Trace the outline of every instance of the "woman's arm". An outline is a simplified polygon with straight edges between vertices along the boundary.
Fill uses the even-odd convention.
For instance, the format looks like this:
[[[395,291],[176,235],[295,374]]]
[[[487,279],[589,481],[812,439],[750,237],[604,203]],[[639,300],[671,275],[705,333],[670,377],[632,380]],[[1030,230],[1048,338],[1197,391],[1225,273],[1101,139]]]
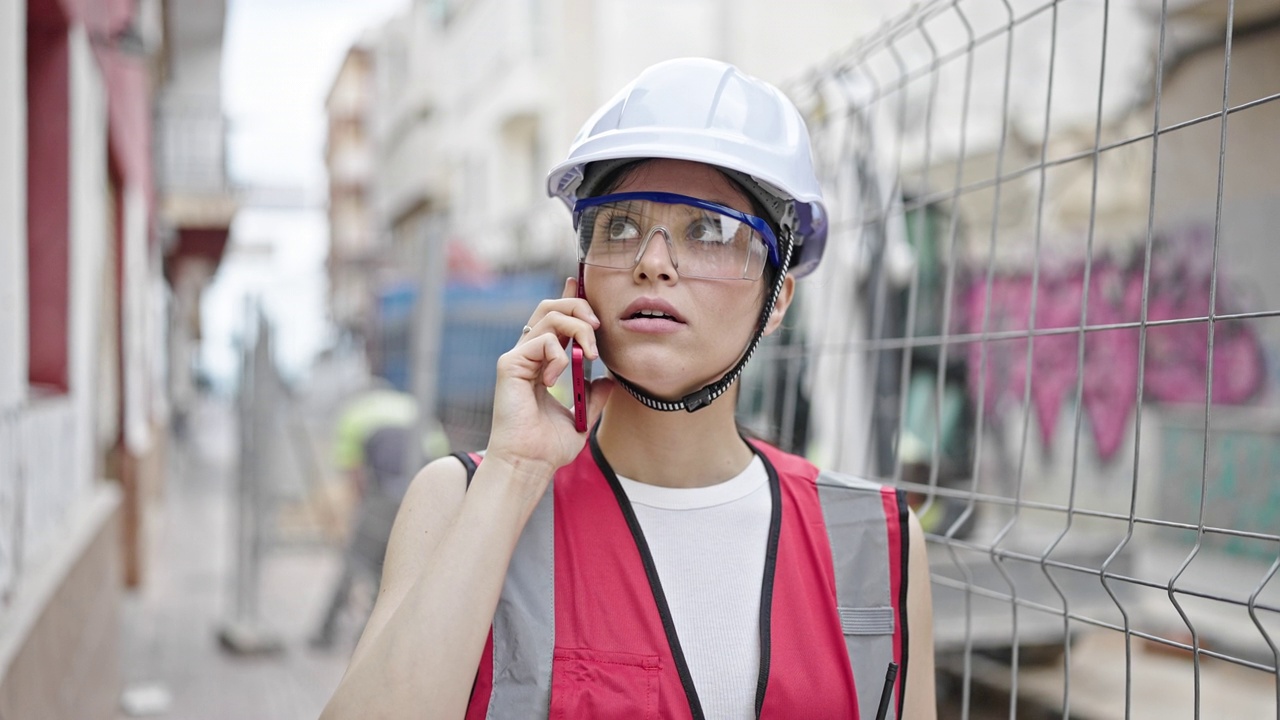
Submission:
[[[406,495],[390,537],[379,596],[347,670],[323,714],[323,718],[460,718],[464,713],[510,557],[536,499],[526,487],[541,485],[536,477],[521,477],[524,469],[506,466],[494,457],[486,460],[477,471],[470,490],[465,489],[465,471],[455,459],[447,458],[433,462],[419,474]]]
[[[912,511],[909,516],[908,590],[907,607],[909,632],[908,645],[908,670],[905,689],[903,720],[936,720],[936,703],[933,634],[933,620],[930,573],[924,534],[916,515]]]
[[[346,672],[324,712],[322,718],[463,718],[509,563],[521,531],[556,470],[573,459],[583,447],[585,435],[575,430],[570,412],[546,392],[569,363],[561,339],[573,336],[593,358],[597,356],[593,328],[599,324],[585,302],[574,297],[577,288],[569,281],[564,299],[542,302],[516,346],[499,359],[489,448],[468,489],[463,466],[451,457],[432,462],[415,478],[401,506],[389,540],[379,596]]]

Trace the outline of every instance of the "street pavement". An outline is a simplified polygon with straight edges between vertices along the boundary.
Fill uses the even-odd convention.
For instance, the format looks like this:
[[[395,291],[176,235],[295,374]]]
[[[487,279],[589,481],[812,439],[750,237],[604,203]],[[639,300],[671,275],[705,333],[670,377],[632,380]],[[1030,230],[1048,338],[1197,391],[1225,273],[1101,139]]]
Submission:
[[[234,609],[235,505],[236,454],[234,418],[230,404],[208,399],[199,407],[189,423],[190,435],[185,441],[174,440],[170,447],[170,472],[149,533],[150,564],[144,587],[125,596],[122,620],[122,673],[125,685],[118,719],[142,717],[194,720],[316,719],[342,674],[357,630],[349,626],[329,651],[312,650],[306,640],[317,625],[340,562],[337,549],[314,544],[274,550],[263,557],[259,600],[260,629],[282,642],[278,653],[240,656],[223,648],[218,635]]]

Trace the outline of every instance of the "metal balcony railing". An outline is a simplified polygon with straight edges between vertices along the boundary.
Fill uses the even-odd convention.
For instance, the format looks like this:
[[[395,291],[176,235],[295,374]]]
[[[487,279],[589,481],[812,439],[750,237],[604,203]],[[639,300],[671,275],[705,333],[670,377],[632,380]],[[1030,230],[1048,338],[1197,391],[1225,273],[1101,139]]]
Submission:
[[[157,109],[154,138],[158,188],[163,192],[217,195],[228,192],[226,157],[226,142],[227,122],[220,105],[215,99],[190,100],[161,102]]]

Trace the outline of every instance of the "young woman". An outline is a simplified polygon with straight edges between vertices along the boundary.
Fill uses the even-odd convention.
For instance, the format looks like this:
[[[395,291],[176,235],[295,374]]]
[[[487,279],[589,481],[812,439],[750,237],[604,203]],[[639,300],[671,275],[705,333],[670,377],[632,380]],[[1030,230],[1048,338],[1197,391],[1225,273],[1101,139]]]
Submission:
[[[388,549],[380,594],[347,672],[325,711],[328,718],[702,718],[934,718],[930,584],[922,534],[899,492],[819,470],[805,461],[739,435],[734,416],[738,374],[761,337],[780,326],[793,297],[795,279],[818,264],[826,237],[824,210],[801,115],[780,91],[721,62],[689,58],[651,66],[589,120],[548,180],[549,192],[569,204],[578,235],[583,284],[568,279],[562,298],[541,302],[514,347],[498,361],[491,436],[485,455],[438,459],[419,473],[404,500]],[[571,362],[564,346],[571,339],[611,372],[590,386],[591,431],[576,432],[571,414],[547,392]]]

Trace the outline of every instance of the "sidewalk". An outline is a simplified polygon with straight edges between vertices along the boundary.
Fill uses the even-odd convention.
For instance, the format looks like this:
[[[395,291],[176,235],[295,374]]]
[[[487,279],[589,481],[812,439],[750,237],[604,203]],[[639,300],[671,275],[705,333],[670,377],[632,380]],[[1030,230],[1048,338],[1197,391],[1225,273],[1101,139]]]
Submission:
[[[236,462],[234,417],[230,405],[208,400],[192,417],[187,442],[173,441],[170,452],[170,473],[151,539],[150,575],[141,591],[125,595],[122,611],[122,674],[127,696],[153,704],[154,711],[127,713],[123,703],[118,718],[146,717],[191,720],[316,719],[341,676],[355,639],[349,626],[334,649],[321,653],[308,648],[306,640],[317,622],[339,566],[338,552],[329,548],[279,549],[263,557],[259,606],[263,626],[284,641],[283,652],[259,657],[238,657],[221,648],[217,633],[233,606],[234,518],[232,514]]]

